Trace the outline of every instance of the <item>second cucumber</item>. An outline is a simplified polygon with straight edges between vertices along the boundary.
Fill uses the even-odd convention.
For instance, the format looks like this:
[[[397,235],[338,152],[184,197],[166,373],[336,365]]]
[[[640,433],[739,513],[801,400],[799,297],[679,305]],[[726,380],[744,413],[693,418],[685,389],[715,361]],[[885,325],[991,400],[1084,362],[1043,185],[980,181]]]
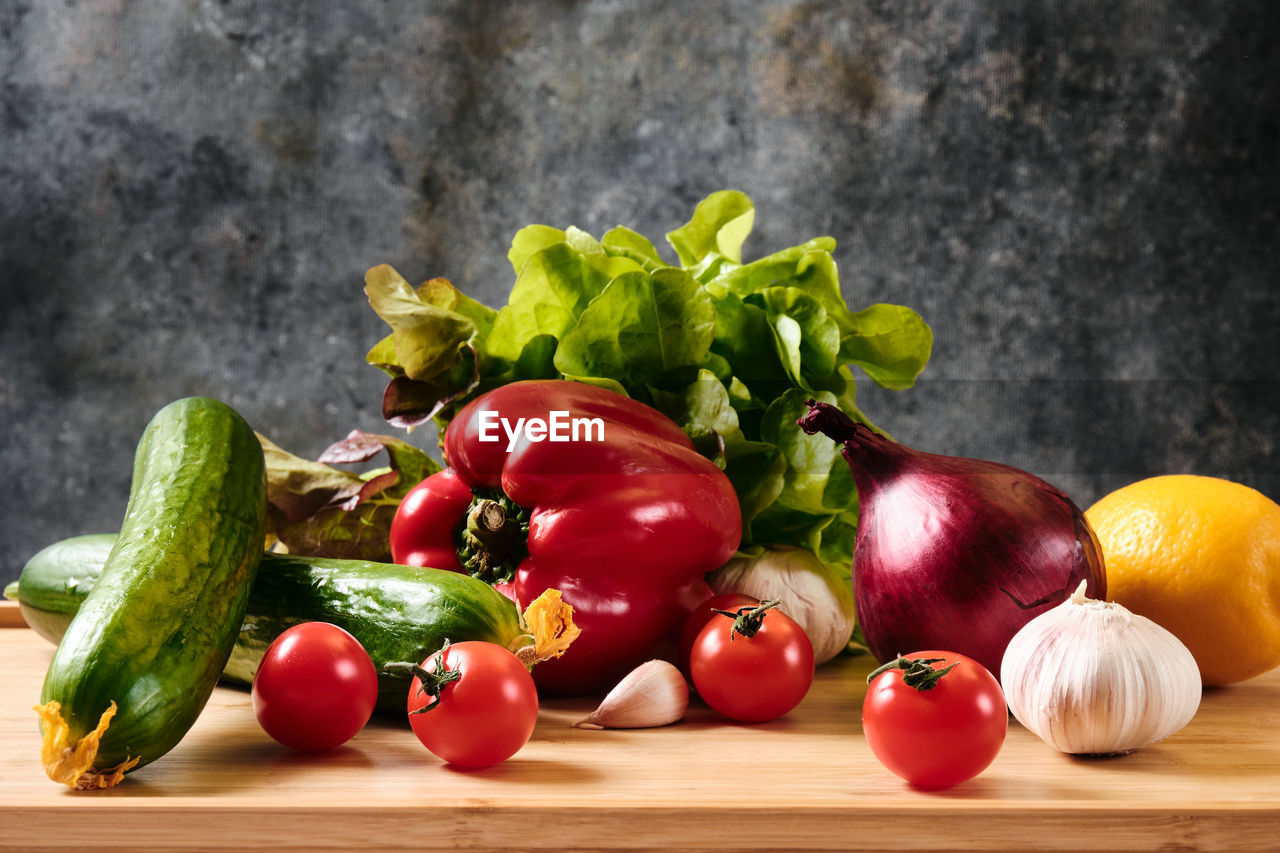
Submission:
[[[379,709],[403,711],[411,675],[401,668],[384,669],[386,663],[423,660],[448,641],[484,640],[509,648],[529,664],[557,654],[576,632],[555,595],[544,600],[540,612],[552,621],[532,619],[524,626],[515,604],[488,585],[467,575],[447,571],[369,562],[267,553],[263,554],[241,628],[222,676],[226,682],[249,685],[269,643],[287,628],[308,621],[325,621],[341,626],[361,642],[379,670]],[[117,537],[113,534],[94,534],[63,540],[47,547],[28,560],[17,585],[6,590],[6,595],[17,598],[27,623],[50,642],[58,643],[84,597],[92,589]]]

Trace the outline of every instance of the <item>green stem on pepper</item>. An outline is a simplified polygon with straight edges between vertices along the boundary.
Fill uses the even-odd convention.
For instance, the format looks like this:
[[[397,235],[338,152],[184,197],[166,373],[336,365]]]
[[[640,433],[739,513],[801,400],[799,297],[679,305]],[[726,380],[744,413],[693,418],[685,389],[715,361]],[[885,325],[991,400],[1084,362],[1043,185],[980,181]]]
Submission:
[[[473,576],[489,583],[508,582],[513,580],[517,567],[528,555],[527,541],[529,526],[528,511],[497,490],[476,490],[474,497],[455,536],[459,560],[465,570]]]

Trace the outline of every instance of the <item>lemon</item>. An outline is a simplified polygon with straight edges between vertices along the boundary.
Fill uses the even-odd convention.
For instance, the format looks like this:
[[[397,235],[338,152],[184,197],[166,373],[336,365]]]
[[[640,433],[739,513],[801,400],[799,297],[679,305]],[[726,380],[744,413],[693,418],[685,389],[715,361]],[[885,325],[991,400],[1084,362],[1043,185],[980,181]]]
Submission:
[[[1108,598],[1153,620],[1176,635],[1193,653],[1205,685],[1223,685],[1247,679],[1280,665],[1280,505],[1250,487],[1224,479],[1190,475],[1166,475],[1142,480],[1113,491],[1085,512],[1099,539],[1105,563]]]

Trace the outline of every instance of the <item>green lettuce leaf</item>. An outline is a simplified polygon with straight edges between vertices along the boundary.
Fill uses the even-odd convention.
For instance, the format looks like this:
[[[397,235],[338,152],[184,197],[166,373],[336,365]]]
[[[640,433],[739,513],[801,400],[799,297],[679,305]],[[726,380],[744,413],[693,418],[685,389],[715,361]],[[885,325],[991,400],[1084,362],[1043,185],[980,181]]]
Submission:
[[[365,360],[392,376],[383,400],[383,416],[394,425],[411,429],[475,389],[478,385],[482,343],[492,329],[497,312],[460,292],[447,279],[432,278],[415,289],[392,267],[383,264],[367,271],[365,292],[374,311],[390,326],[393,332],[370,349]]]
[[[528,341],[539,335],[549,335],[558,339],[575,326],[589,302],[601,293],[609,279],[589,259],[565,242],[558,242],[538,251],[525,260],[516,279],[508,304],[498,312],[489,341],[489,353],[502,358],[516,359]]]
[[[694,267],[708,255],[714,252],[734,263],[741,263],[741,248],[754,224],[754,207],[749,197],[739,191],[723,190],[712,194],[698,204],[690,221],[683,226],[666,234],[669,243],[675,250],[684,267]]]
[[[481,332],[475,320],[456,309],[457,299],[452,306],[440,298],[440,291],[445,288],[453,290],[452,286],[440,280],[428,281],[415,291],[392,267],[383,265],[371,269],[366,276],[366,293],[373,309],[392,329],[392,343],[390,351],[383,345],[373,348],[382,362],[390,363],[386,356],[394,352],[394,364],[412,379],[433,378],[456,363],[460,345],[474,339]],[[458,294],[471,306],[483,307],[476,302]]]
[[[924,368],[931,353],[932,333],[930,329],[916,312],[904,306],[877,303],[852,316],[849,331],[842,337],[840,353],[845,359],[860,366],[873,380],[884,387],[899,390],[911,387]]]
[[[355,431],[327,449],[315,462],[287,452],[262,435],[257,436],[264,450],[268,491],[268,536],[297,554],[388,562],[391,558],[389,540],[390,523],[402,498],[418,482],[441,469],[438,463],[422,450],[400,438]],[[389,465],[361,473],[337,468],[333,465],[367,461],[385,450]]]
[[[688,370],[704,361],[714,335],[715,310],[708,295],[685,271],[664,267],[650,274],[637,270],[618,275],[581,313],[576,324],[562,336],[555,357],[555,367],[566,375],[625,378],[633,385],[661,384],[672,371]]]
[[[513,238],[508,254],[508,259],[515,275],[519,276],[528,259],[539,252],[559,243],[565,242],[566,236],[563,230],[544,225],[534,224],[520,229]]]
[[[653,405],[681,425],[702,454],[715,461],[722,468],[727,467],[729,447],[737,448],[746,443],[733,402],[726,387],[712,370],[701,369],[696,380],[680,391],[672,392],[659,388],[650,388]]]
[[[821,304],[798,287],[768,287],[748,298],[765,310],[779,337],[784,337],[780,324],[787,320],[787,346],[784,365],[794,382],[801,387],[809,387],[804,375],[824,376],[836,370],[841,341],[839,327]]]
[[[647,272],[652,272],[667,265],[651,241],[636,232],[622,226],[618,226],[606,233],[600,241],[605,250],[612,255],[629,258]]]
[[[739,295],[707,284],[705,289],[711,297],[716,313],[716,326],[711,351],[731,366],[733,376],[737,381],[737,388],[730,387],[731,396],[754,395],[755,402],[762,408],[777,394],[792,386],[786,363],[790,356],[779,345],[762,347],[761,342],[767,341],[775,334],[768,312],[760,306],[744,302]],[[794,362],[798,370],[798,356]]]

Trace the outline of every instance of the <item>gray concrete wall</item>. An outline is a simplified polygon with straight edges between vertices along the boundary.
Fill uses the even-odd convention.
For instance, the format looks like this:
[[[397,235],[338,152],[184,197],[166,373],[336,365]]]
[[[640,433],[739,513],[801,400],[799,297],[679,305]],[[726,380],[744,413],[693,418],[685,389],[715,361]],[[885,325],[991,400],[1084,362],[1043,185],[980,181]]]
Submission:
[[[684,221],[703,194],[729,186],[749,192],[759,209],[748,257],[824,233],[836,237],[843,285],[850,303],[899,302],[919,309],[936,333],[933,359],[917,389],[895,394],[862,384],[862,408],[901,440],[929,450],[1001,459],[1059,482],[1084,506],[1129,479],[1176,470],[1230,476],[1280,497],[1275,336],[1280,316],[1280,106],[1280,5],[1268,2],[552,2],[94,2],[0,2],[0,579],[10,579],[39,546],[74,533],[115,529],[125,506],[133,447],[153,411],[181,395],[224,398],[284,447],[312,456],[354,427],[380,431],[381,376],[362,356],[386,330],[362,299],[363,270],[388,261],[414,280],[441,274],[484,301],[501,302],[513,280],[504,255],[513,231],[533,221],[601,232],[619,222],[656,237]]]

